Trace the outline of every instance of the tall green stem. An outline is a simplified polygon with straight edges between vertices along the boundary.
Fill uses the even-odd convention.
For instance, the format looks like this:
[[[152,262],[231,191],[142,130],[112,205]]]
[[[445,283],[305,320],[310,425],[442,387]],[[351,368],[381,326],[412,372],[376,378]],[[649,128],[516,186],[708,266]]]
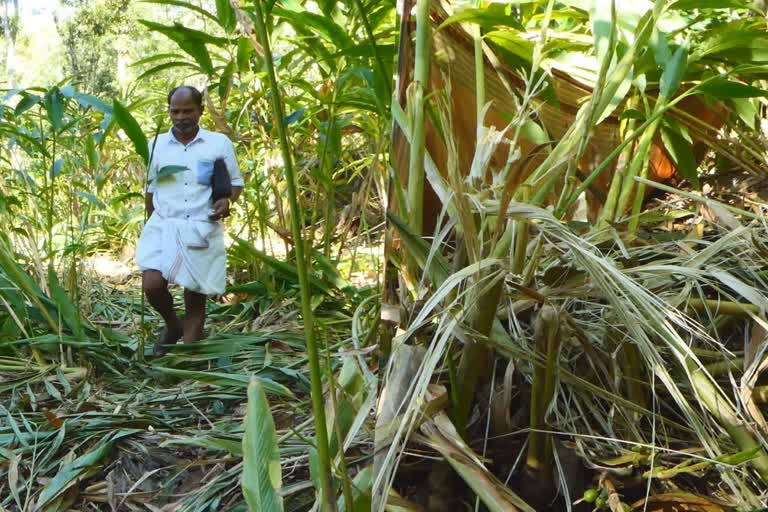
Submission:
[[[691,373],[691,382],[697,393],[706,407],[720,423],[741,451],[756,450],[756,456],[751,460],[751,464],[762,479],[764,483],[768,483],[768,454],[741,419],[737,417],[736,412],[731,408],[718,389],[704,373],[689,359],[688,368]]]
[[[53,209],[54,208],[55,180],[54,171],[56,163],[57,140],[55,128],[52,133],[52,143],[51,164],[50,168],[45,171],[50,175],[49,200],[47,216],[48,252],[49,266],[53,266],[54,262],[53,253],[53,220],[54,216]]]
[[[636,190],[634,186],[634,177],[639,175],[644,165],[648,163],[648,157],[655,134],[661,122],[661,117],[657,117],[654,121],[642,134],[638,148],[633,157],[633,161],[624,177],[624,181],[615,214],[614,220],[618,220],[623,215],[627,208],[632,197],[633,190]]]
[[[320,482],[324,511],[335,511],[336,507],[331,480],[327,427],[323,399],[323,392],[318,350],[315,337],[313,313],[311,305],[311,292],[306,266],[301,263],[305,261],[301,222],[302,216],[297,197],[297,178],[292,165],[291,151],[285,125],[282,101],[274,68],[271,50],[262,10],[261,0],[253,1],[257,33],[264,50],[264,59],[267,69],[271,92],[272,105],[277,121],[278,134],[284,163],[289,205],[291,210],[291,224],[297,264],[297,269],[300,287],[302,311],[310,371],[312,407],[315,420],[316,441],[320,470]]]
[[[559,316],[552,306],[544,305],[537,316],[534,333],[538,358],[546,361],[545,366],[537,362],[534,371],[531,400],[529,444],[526,463],[529,469],[533,471],[537,477],[544,479],[550,478],[551,472],[551,448],[548,435],[539,431],[544,429],[545,423],[546,411],[554,395],[557,371],[557,361],[560,347]]]
[[[627,145],[621,153],[622,157],[615,168],[610,187],[598,223],[598,227],[604,227],[613,220],[626,169],[630,160],[632,145]],[[634,132],[636,120],[631,118],[628,122],[624,137],[625,138]],[[634,104],[631,100],[627,108],[632,108]]]
[[[482,30],[479,25],[475,27],[476,32],[473,36],[474,42],[475,81],[476,95],[476,117],[479,128],[481,121],[481,114],[485,104],[485,81],[484,64],[482,42]],[[476,8],[480,8],[480,0],[474,2]]]
[[[143,362],[145,358],[146,335],[145,324],[145,305],[146,299],[143,290],[141,294],[140,319],[141,330],[138,342],[138,349],[136,355],[137,360]],[[151,150],[145,171],[144,190],[145,195],[149,184],[149,175],[158,137],[163,123],[159,122],[157,123]],[[147,211],[145,207],[144,216],[144,224],[145,226],[148,220]]]
[[[525,219],[516,221],[515,230],[515,243],[514,247],[512,271],[515,274],[522,275],[525,267],[525,259],[529,238],[529,228],[528,223]],[[527,204],[530,200],[531,194],[529,185],[523,183],[521,193],[521,200]]]
[[[458,370],[458,381],[460,385],[458,393],[458,402],[452,413],[452,419],[458,432],[466,439],[466,426],[478,383],[482,375],[487,375],[491,366],[491,350],[482,338],[489,337],[501,297],[504,283],[503,279],[498,279],[494,286],[480,297],[473,322],[473,327],[479,334],[478,340],[469,340],[463,350]]]
[[[331,442],[330,451],[339,453],[339,472],[341,476],[342,484],[342,491],[347,509],[353,507],[353,498],[349,473],[344,452],[344,437],[341,430],[339,422],[340,409],[336,398],[337,394],[331,359],[329,351],[325,352],[325,363],[329,377],[328,381],[329,393],[333,414],[333,426],[336,442]],[[325,341],[327,347],[329,342],[326,335]]]
[[[430,0],[417,0],[416,7],[416,21],[415,70],[414,74],[412,104],[413,136],[410,148],[408,192],[409,213],[413,232],[418,235],[422,235],[423,209],[423,195],[425,178],[424,165],[425,143],[425,108],[424,93],[427,87],[429,79],[430,51],[430,34],[431,30],[429,16]]]
[[[456,428],[464,438],[466,434],[466,425],[478,382],[483,375],[488,375],[491,365],[491,348],[481,340],[490,335],[504,288],[504,278],[497,278],[496,283],[486,292],[479,297],[477,305],[473,312],[473,328],[481,337],[477,340],[470,340],[464,347],[458,370],[458,380],[461,384],[452,414],[452,419]],[[500,259],[505,257],[515,237],[515,224],[510,223],[492,251],[491,257]]]
[[[324,140],[320,160],[320,174],[326,176],[326,191],[325,214],[324,216],[325,226],[323,237],[324,256],[329,259],[331,255],[331,246],[333,235],[335,228],[334,214],[336,207],[335,188],[333,172],[333,166],[329,161],[328,150],[331,139],[336,137],[334,133],[336,120],[335,121],[338,89],[338,75],[333,84],[333,91],[330,106],[328,110],[328,119],[326,123],[325,138],[320,132],[320,140]],[[309,238],[314,241],[314,235]],[[315,224],[313,215],[313,227]]]

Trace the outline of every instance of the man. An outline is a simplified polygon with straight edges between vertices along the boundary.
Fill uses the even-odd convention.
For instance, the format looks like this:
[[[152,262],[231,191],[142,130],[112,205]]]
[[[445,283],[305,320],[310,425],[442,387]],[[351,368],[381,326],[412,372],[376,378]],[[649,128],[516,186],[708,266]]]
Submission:
[[[168,346],[183,338],[186,344],[203,338],[207,296],[223,294],[225,290],[226,257],[221,220],[229,215],[231,201],[236,201],[242,190],[243,184],[232,143],[225,135],[203,129],[198,124],[203,111],[202,94],[192,86],[182,86],[174,89],[167,95],[172,128],[149,143],[154,150],[150,163],[145,202],[148,219],[138,243],[136,254],[137,263],[143,274],[143,289],[150,303],[165,321],[165,328],[157,341],[156,351],[162,355]],[[211,178],[214,160],[223,158],[231,178],[232,196],[212,202]],[[182,321],[176,314],[168,282],[184,287],[185,316]]]

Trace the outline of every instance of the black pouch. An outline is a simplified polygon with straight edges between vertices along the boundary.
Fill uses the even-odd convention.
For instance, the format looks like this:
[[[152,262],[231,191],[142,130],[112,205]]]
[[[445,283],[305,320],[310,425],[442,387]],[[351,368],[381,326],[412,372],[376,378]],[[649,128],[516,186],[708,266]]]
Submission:
[[[231,197],[231,178],[223,158],[219,158],[214,161],[212,177],[211,176],[212,195],[212,199],[214,203],[220,199]]]

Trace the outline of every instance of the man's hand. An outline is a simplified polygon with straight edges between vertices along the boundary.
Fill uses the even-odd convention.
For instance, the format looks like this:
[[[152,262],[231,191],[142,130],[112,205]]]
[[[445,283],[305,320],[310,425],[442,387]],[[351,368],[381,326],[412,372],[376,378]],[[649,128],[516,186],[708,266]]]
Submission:
[[[216,201],[213,205],[213,211],[209,218],[215,221],[220,220],[229,216],[230,215],[229,204],[229,198],[223,198]]]

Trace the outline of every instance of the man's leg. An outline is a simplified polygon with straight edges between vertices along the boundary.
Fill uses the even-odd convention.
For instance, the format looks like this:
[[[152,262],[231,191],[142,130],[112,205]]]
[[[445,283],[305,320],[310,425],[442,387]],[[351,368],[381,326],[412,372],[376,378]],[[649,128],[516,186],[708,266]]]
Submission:
[[[203,338],[204,327],[206,312],[206,304],[207,296],[185,289],[184,294],[186,313],[184,320],[184,329],[183,338],[185,343],[189,343],[197,341]]]
[[[162,276],[162,272],[155,270],[148,270],[143,272],[143,289],[150,303],[158,312],[164,320],[167,328],[166,337],[160,342],[165,344],[174,343],[183,335],[183,328],[181,320],[177,316],[173,304],[173,299],[167,287],[168,283]]]

